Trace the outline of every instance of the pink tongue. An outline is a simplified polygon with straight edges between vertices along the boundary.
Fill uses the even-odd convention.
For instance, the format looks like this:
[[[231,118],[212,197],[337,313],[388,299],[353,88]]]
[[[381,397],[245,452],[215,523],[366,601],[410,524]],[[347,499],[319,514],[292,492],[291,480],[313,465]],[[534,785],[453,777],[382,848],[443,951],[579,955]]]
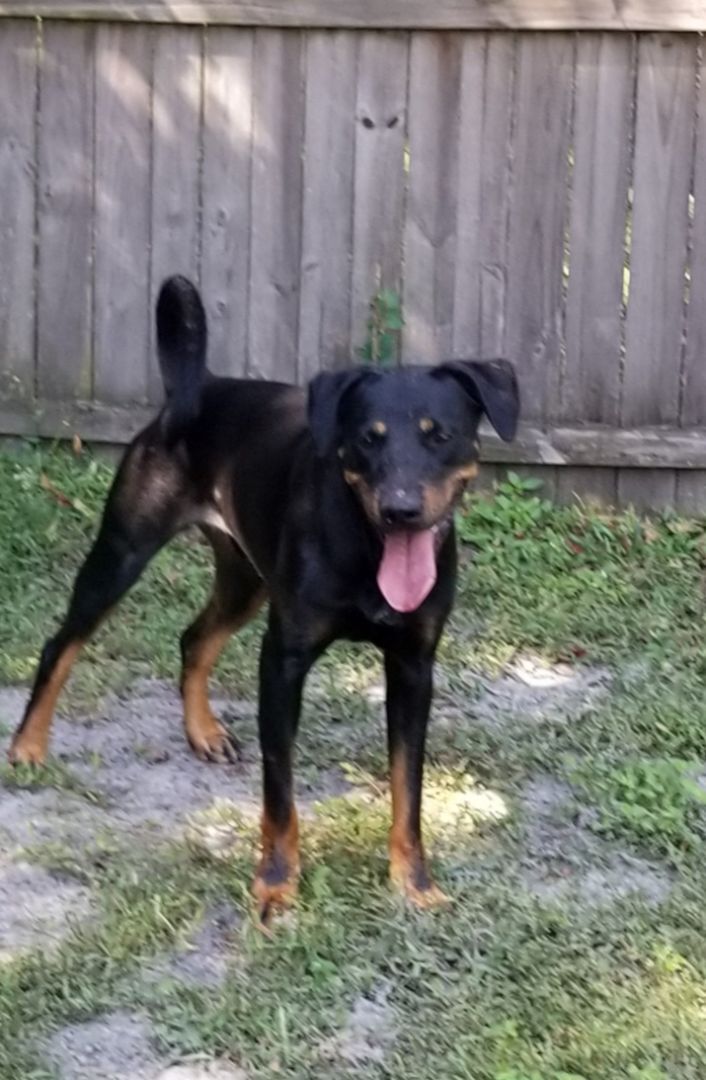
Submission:
[[[400,531],[390,534],[385,539],[384,550],[377,577],[377,582],[381,592],[391,607],[400,612],[411,612],[420,606],[431,590],[436,580],[436,571],[434,534],[431,529],[417,532]]]

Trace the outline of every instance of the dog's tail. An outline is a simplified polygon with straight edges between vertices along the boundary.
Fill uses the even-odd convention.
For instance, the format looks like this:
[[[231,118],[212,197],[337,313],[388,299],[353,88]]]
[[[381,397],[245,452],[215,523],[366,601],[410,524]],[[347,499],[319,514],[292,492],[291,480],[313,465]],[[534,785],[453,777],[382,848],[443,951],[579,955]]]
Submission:
[[[173,444],[197,416],[200,408],[202,388],[206,374],[207,322],[203,305],[197,288],[184,276],[172,276],[162,284],[156,307],[157,338],[159,365],[166,392],[166,404],[162,416],[163,433],[167,444]]]

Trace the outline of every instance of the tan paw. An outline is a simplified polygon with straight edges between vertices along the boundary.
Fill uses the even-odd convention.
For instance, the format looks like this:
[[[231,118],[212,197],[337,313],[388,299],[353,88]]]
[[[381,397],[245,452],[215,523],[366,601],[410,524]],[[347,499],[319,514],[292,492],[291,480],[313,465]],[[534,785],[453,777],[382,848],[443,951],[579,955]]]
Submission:
[[[292,907],[296,900],[298,889],[298,875],[292,875],[284,881],[273,884],[266,881],[259,871],[252,885],[252,891],[256,904],[256,914],[259,927],[265,931],[269,930],[273,916]]]
[[[40,740],[18,734],[13,739],[8,752],[8,759],[11,765],[19,765],[40,766],[44,765],[47,756],[48,744],[46,740]]]
[[[408,882],[402,890],[402,895],[416,910],[433,910],[448,907],[453,901],[435,884],[431,882],[427,887],[420,889]]]
[[[200,760],[218,764],[237,763],[240,759],[240,747],[236,738],[214,717],[207,723],[187,727],[187,739],[194,753]]]

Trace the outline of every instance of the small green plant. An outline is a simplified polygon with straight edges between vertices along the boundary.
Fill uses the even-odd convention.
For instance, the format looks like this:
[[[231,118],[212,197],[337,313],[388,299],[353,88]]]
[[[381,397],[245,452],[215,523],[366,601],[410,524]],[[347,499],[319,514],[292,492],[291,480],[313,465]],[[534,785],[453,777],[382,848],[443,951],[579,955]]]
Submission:
[[[466,513],[461,516],[458,525],[461,540],[472,545],[476,550],[481,560],[491,558],[499,547],[505,556],[523,559],[523,541],[528,540],[534,531],[545,525],[553,510],[552,504],[537,494],[541,486],[541,481],[535,478],[523,478],[510,470],[505,481],[499,484],[492,499],[482,498],[472,501]]]
[[[599,771],[596,778],[588,780],[587,786],[599,795],[601,804],[600,814],[596,827],[598,831],[614,836],[627,835],[661,850],[690,849],[701,843],[699,814],[706,803],[706,793],[693,778],[694,763],[672,758],[653,760],[636,760],[617,767]]]
[[[368,335],[364,345],[358,350],[360,357],[370,364],[383,367],[389,367],[394,365],[398,351],[398,336],[404,324],[399,294],[389,289],[380,289],[372,299],[370,306],[371,313],[367,323]]]

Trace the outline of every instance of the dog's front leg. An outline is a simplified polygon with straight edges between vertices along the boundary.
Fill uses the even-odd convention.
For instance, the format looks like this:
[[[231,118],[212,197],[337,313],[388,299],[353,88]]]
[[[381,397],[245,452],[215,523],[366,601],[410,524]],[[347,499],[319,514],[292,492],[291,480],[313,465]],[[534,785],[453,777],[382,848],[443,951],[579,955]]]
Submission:
[[[416,906],[426,908],[443,904],[448,900],[431,879],[427,869],[421,831],[421,808],[425,741],[432,694],[433,654],[389,649],[385,651],[385,667],[387,683],[387,719],[392,801],[392,826],[390,834],[390,875],[392,883]]]
[[[274,908],[290,906],[296,894],[299,872],[298,822],[293,793],[292,759],[300,712],[303,686],[307,672],[322,649],[288,641],[276,616],[271,615],[269,626],[263,640],[260,662],[260,688],[258,722],[263,765],[263,780],[262,853],[253,888],[262,921],[266,924]]]

